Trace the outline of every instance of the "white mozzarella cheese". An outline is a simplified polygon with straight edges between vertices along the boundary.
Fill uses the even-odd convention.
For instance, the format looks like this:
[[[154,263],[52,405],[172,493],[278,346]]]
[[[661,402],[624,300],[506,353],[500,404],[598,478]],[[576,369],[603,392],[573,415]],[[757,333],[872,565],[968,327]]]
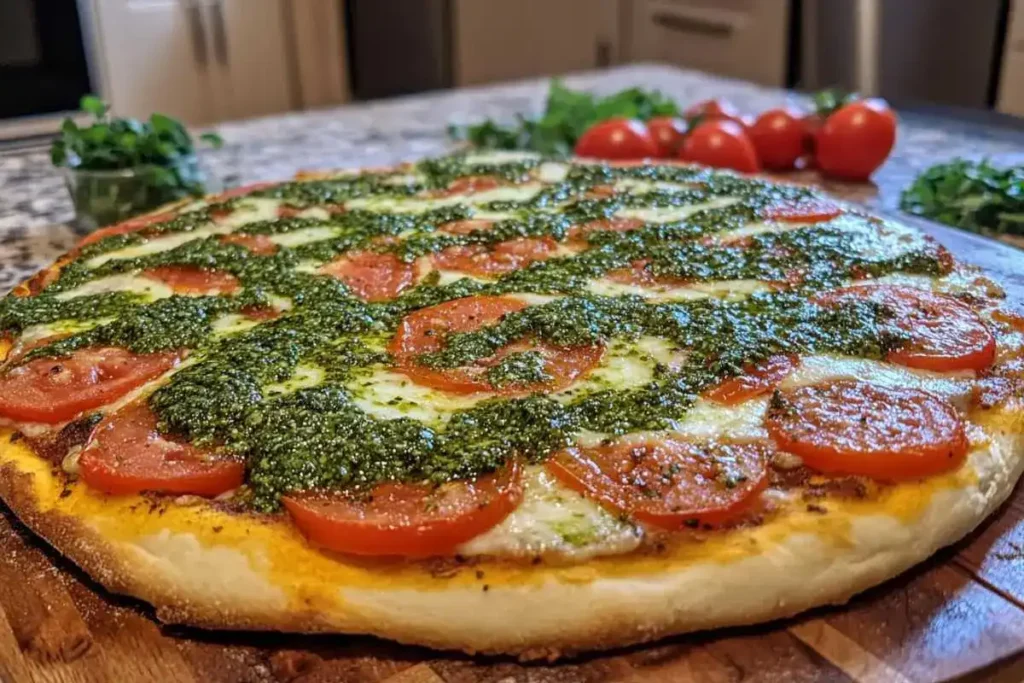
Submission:
[[[756,280],[738,280],[696,283],[674,286],[660,284],[646,287],[633,284],[616,282],[608,279],[600,279],[589,282],[587,288],[591,293],[603,296],[636,296],[652,301],[661,301],[665,302],[717,298],[725,300],[736,300],[745,298],[756,292],[770,291],[771,287],[766,283]]]
[[[534,152],[515,150],[488,150],[490,151],[475,152],[465,155],[463,158],[464,163],[471,165],[496,165],[535,160],[540,158],[540,155]]]
[[[918,388],[960,402],[966,401],[971,389],[974,372],[969,370],[943,373],[909,368],[894,364],[864,359],[836,356],[823,355],[802,357],[800,366],[781,384],[782,388],[803,386],[834,379],[849,379],[865,381],[884,386]]]
[[[618,180],[613,183],[613,188],[619,192],[626,192],[637,195],[655,192],[677,193],[693,190],[693,186],[685,184],[660,181],[650,181],[626,178]]]
[[[98,318],[90,320],[61,320],[46,324],[39,324],[26,327],[18,338],[19,344],[29,344],[39,340],[59,335],[68,335],[86,331],[100,325],[113,321],[113,318]]]
[[[238,228],[250,223],[273,220],[278,217],[278,210],[282,202],[276,199],[251,197],[246,197],[239,200],[237,207],[230,215],[220,220],[220,224],[233,228]]]
[[[191,241],[231,232],[231,228],[226,225],[211,225],[186,232],[174,233],[152,238],[141,244],[101,254],[86,261],[85,266],[89,268],[95,268],[109,261],[136,258],[151,255],[168,251]]]
[[[544,162],[538,167],[536,172],[537,178],[543,182],[552,184],[561,182],[567,177],[570,167],[566,164],[555,162]]]
[[[338,228],[327,226],[313,226],[276,234],[269,236],[270,241],[282,247],[293,247],[326,240],[334,237],[338,235]]]
[[[97,279],[85,283],[76,288],[59,293],[54,297],[59,300],[67,300],[83,296],[117,292],[132,292],[149,301],[170,297],[174,293],[171,287],[161,282],[136,275],[122,274]]]
[[[346,202],[346,208],[380,212],[411,213],[421,213],[435,209],[462,204],[478,205],[498,201],[529,201],[545,186],[539,183],[525,183],[520,185],[504,186],[471,194],[429,198],[397,198],[375,197],[353,199]]]
[[[724,197],[711,200],[707,202],[677,206],[642,208],[623,208],[616,212],[616,216],[622,218],[632,218],[651,223],[668,223],[682,220],[698,212],[709,209],[723,208],[737,203],[739,199],[731,197]]]
[[[641,386],[653,380],[655,367],[659,364],[675,367],[679,365],[685,357],[685,351],[677,348],[666,340],[656,337],[645,336],[635,341],[623,340],[613,341],[607,348],[598,365],[583,378],[565,389],[552,395],[556,399],[565,402],[570,402],[588,394],[606,390],[623,390]]]
[[[447,421],[453,412],[471,407],[489,395],[485,394],[466,395],[450,393],[417,384],[403,374],[385,369],[376,369],[347,383],[346,387],[353,396],[353,402],[365,412],[379,419],[395,419],[406,417],[434,425]]]
[[[212,321],[211,327],[215,336],[223,336],[238,333],[252,328],[258,325],[260,321],[235,313],[221,315]]]
[[[266,397],[293,393],[301,389],[314,387],[320,385],[323,381],[326,373],[320,368],[315,366],[299,364],[295,369],[292,376],[283,382],[270,384],[263,387],[263,392]]]
[[[562,485],[542,467],[528,467],[524,475],[524,495],[520,506],[495,527],[461,546],[459,552],[466,555],[530,556],[553,555],[566,559],[581,560],[596,556],[629,552],[637,547],[643,532],[637,527],[606,511],[597,504]]]

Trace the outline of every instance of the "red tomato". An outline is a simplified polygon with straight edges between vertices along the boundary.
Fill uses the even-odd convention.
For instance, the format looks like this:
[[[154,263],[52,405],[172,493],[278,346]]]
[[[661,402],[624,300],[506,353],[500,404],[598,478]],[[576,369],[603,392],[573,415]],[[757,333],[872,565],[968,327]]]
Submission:
[[[256,191],[269,188],[279,184],[279,183],[271,181],[263,181],[233,188],[223,192],[210,198],[210,203],[222,202],[229,199],[245,196]]]
[[[158,266],[144,271],[143,275],[148,278],[163,282],[172,288],[175,293],[186,295],[210,295],[231,294],[237,292],[240,288],[240,282],[230,273],[191,266]]]
[[[508,345],[489,357],[478,360],[471,365],[448,369],[431,369],[417,363],[417,356],[443,349],[446,336],[454,333],[469,332],[497,323],[504,315],[521,310],[527,306],[525,302],[510,297],[474,296],[447,302],[415,311],[403,319],[387,350],[395,357],[400,371],[418,383],[456,393],[495,392],[506,394],[522,394],[540,390],[556,391],[567,386],[595,366],[603,354],[601,346],[560,347],[540,342],[525,340]],[[538,351],[545,360],[544,371],[552,379],[541,383],[494,388],[486,377],[486,370],[511,353],[527,350]]]
[[[745,367],[743,374],[725,380],[704,392],[705,398],[728,405],[734,405],[772,390],[799,366],[799,357],[790,355],[776,355],[754,365]]]
[[[744,129],[749,127],[749,121],[739,114],[738,110],[728,101],[712,99],[699,102],[691,106],[684,111],[684,119],[692,125],[695,119],[697,124],[715,120],[731,120]]]
[[[339,258],[321,267],[320,272],[330,275],[344,282],[358,297],[371,302],[378,302],[393,299],[415,282],[417,273],[416,264],[403,262],[394,253],[379,253],[368,251],[354,251],[344,254]]]
[[[558,247],[557,242],[550,237],[536,238],[521,237],[491,245],[472,245],[448,247],[433,256],[433,262],[438,269],[451,270],[486,277],[511,272],[526,266],[535,261],[544,260],[554,255]]]
[[[801,123],[803,131],[804,151],[805,153],[802,159],[804,168],[813,168],[815,165],[815,153],[817,136],[824,122],[822,116],[817,113],[808,113],[801,118]]]
[[[740,126],[731,121],[713,120],[698,125],[686,138],[680,150],[679,158],[684,161],[720,168],[726,168],[748,173],[754,173],[761,170],[757,155],[752,143]]]
[[[457,481],[442,485],[391,483],[379,484],[366,495],[335,493],[298,493],[283,497],[282,502],[303,534],[316,544],[337,552],[374,556],[406,556],[419,557],[449,554],[459,545],[483,533],[498,524],[518,506],[522,497],[522,468],[517,460],[513,460],[499,472],[468,481]]]
[[[275,254],[279,246],[271,240],[269,236],[260,234],[254,235],[239,233],[230,233],[220,237],[220,242],[226,244],[235,244],[244,247],[254,254],[261,256],[265,256]]]
[[[96,428],[79,457],[79,469],[82,479],[91,487],[109,494],[121,495],[152,491],[164,493],[215,496],[238,487],[243,483],[245,467],[242,462],[229,458],[218,458],[191,445],[171,440],[159,434],[155,415],[144,401],[139,401],[105,417]]]
[[[650,118],[647,123],[647,129],[658,148],[658,156],[664,158],[674,158],[686,134],[688,128],[685,120],[677,117],[667,116]]]
[[[995,340],[984,321],[966,305],[952,298],[918,288],[889,285],[860,285],[837,290],[821,296],[820,301],[824,303],[839,303],[852,300],[865,299],[881,304],[894,314],[887,322],[893,329],[909,336],[910,340],[906,346],[889,353],[886,360],[910,367],[935,371],[984,370],[993,363],[995,356]]]
[[[864,181],[886,160],[895,142],[896,132],[896,119],[894,113],[882,99],[868,99],[847,104],[828,117],[815,137],[815,158],[817,166],[828,175],[849,180]]]
[[[177,211],[168,211],[155,214],[149,214],[130,219],[121,223],[99,229],[91,233],[78,242],[75,248],[81,248],[110,236],[138,232],[151,225],[170,220],[177,215]]]
[[[106,405],[169,370],[178,362],[179,356],[175,353],[135,354],[120,348],[105,347],[78,350],[63,358],[39,358],[9,369],[0,376],[0,416],[15,420],[49,423],[58,423],[70,419],[84,411]]]
[[[446,196],[466,194],[470,194],[495,189],[501,185],[500,181],[496,178],[492,176],[466,176],[455,180],[450,183],[446,189],[436,191],[432,194],[436,196]]]
[[[791,111],[784,109],[771,109],[761,114],[747,131],[748,135],[756,150],[761,163],[766,168],[776,170],[791,170],[804,152],[804,129],[801,119]]]
[[[614,118],[595,124],[585,131],[576,144],[574,152],[576,156],[612,160],[632,160],[656,157],[660,154],[658,146],[642,122],[634,119]]]
[[[812,196],[793,201],[781,200],[770,205],[763,210],[762,215],[764,219],[792,223],[811,223],[828,221],[842,214],[842,208],[831,200]]]
[[[456,235],[466,235],[478,231],[487,231],[494,223],[494,221],[483,219],[463,219],[442,224],[439,228],[443,232]]]
[[[638,229],[646,225],[642,220],[631,218],[611,218],[597,220],[573,227],[567,233],[570,240],[577,240],[584,239],[587,234],[593,232],[626,232]]]
[[[750,507],[767,483],[767,465],[772,450],[761,443],[698,442],[672,438],[642,443],[623,442],[592,448],[573,448],[559,453],[547,463],[548,469],[566,485],[640,521],[670,529],[678,529],[689,523],[718,525],[732,519]]]
[[[955,408],[945,400],[931,393],[917,389],[879,386],[855,380],[842,380],[780,392],[773,401],[766,419],[766,427],[779,448],[800,456],[809,467],[830,474],[857,475],[885,479],[914,479],[954,469],[962,462],[968,448],[963,422]]]

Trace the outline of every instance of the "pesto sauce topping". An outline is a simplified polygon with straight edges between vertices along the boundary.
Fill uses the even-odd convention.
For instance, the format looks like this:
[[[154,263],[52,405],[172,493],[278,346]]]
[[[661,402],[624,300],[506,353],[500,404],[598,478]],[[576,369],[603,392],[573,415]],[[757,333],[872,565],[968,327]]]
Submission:
[[[37,297],[0,299],[0,330],[13,336],[31,326],[66,320],[114,319],[32,350],[28,357],[65,354],[88,346],[118,345],[140,353],[187,348],[195,362],[176,373],[148,398],[163,431],[201,446],[242,456],[248,464],[247,499],[256,510],[275,510],[281,494],[293,490],[367,487],[388,479],[445,481],[493,471],[514,454],[534,463],[573,443],[580,429],[616,434],[668,427],[684,415],[702,390],[775,353],[832,353],[878,359],[905,341],[886,326],[887,309],[867,301],[831,308],[813,304],[813,294],[851,279],[897,272],[936,275],[948,268],[930,242],[887,256],[883,225],[853,214],[833,221],[753,234],[730,244],[703,239],[751,224],[770,203],[812,197],[810,191],[694,168],[571,166],[564,179],[522,199],[473,203],[472,198],[417,212],[392,211],[387,203],[434,196],[460,178],[492,175],[507,183],[532,183],[541,159],[494,165],[470,164],[455,155],[398,170],[283,184],[189,211],[139,233],[111,236],[87,247]],[[687,352],[680,367],[655,366],[652,381],[627,389],[603,386],[565,401],[544,394],[488,398],[439,422],[376,418],[359,406],[351,382],[393,368],[385,347],[404,315],[420,308],[475,294],[545,293],[561,297],[508,314],[491,327],[446,336],[441,349],[417,359],[430,368],[457,368],[485,358],[525,337],[563,346],[606,344],[654,335]],[[352,249],[392,252],[407,263],[453,246],[488,245],[520,237],[544,237],[582,248],[486,281],[464,278],[442,285],[435,271],[392,301],[372,304],[357,299],[343,282],[314,270]],[[158,237],[214,227],[219,216],[274,198],[295,210],[327,208],[327,218],[294,215],[245,223],[237,232],[274,237],[312,228],[328,228],[328,237],[256,257],[242,246],[222,242],[219,235],[201,236],[169,249],[121,259],[114,253]],[[243,287],[236,296],[175,296],[154,300],[126,291],[67,297],[90,281],[171,265],[220,270],[235,276]],[[588,286],[613,271],[641,265],[659,282],[683,284],[747,279],[792,285],[765,288],[741,299],[660,300],[593,294]],[[489,365],[484,376],[497,390],[550,380],[541,354],[522,350]],[[570,243],[570,228],[630,211],[678,209],[729,199],[664,222],[648,222],[632,232],[592,231]],[[270,304],[274,296],[290,299],[293,307],[280,317],[234,333],[216,333],[217,318]],[[482,211],[504,213],[487,229],[457,235],[438,230],[447,222],[472,218]],[[603,198],[592,190],[620,181],[648,184],[647,189]],[[284,390],[300,368],[315,368],[323,381]],[[366,200],[356,208],[337,210],[351,199]],[[108,259],[96,266],[88,261],[105,253]]]

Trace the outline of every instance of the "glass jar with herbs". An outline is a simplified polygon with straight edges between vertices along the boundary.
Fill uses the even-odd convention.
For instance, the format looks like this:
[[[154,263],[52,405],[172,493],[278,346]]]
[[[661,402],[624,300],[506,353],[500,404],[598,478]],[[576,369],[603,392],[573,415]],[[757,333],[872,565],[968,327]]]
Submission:
[[[154,114],[146,121],[130,118],[111,117],[107,103],[92,95],[82,98],[80,108],[94,119],[88,126],[79,126],[71,117],[64,121],[59,135],[52,144],[51,157],[54,165],[62,169],[75,210],[77,227],[83,231],[121,221],[132,216],[189,196],[197,196],[218,188],[209,188],[198,161],[192,137],[179,121],[161,114]],[[199,138],[214,147],[222,145],[221,137],[213,133],[204,133]]]

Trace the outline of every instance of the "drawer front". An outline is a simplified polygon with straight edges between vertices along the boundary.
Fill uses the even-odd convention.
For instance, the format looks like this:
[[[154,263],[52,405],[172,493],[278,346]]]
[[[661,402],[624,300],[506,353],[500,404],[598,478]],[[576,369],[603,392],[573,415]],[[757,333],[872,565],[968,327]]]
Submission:
[[[633,23],[630,57],[636,61],[657,61],[775,86],[785,85],[789,23],[789,0],[633,0]]]

